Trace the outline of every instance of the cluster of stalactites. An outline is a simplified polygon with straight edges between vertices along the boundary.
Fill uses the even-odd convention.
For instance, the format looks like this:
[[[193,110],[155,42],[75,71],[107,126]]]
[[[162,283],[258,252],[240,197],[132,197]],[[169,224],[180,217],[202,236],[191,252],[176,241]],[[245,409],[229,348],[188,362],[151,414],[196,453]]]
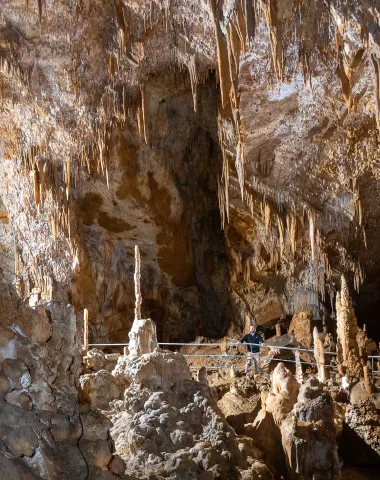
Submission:
[[[29,201],[25,198],[24,202],[26,209],[33,212],[32,216],[37,215],[44,218],[50,227],[53,240],[56,244],[60,240],[66,241],[73,260],[73,266],[74,270],[79,264],[79,246],[72,234],[72,225],[74,220],[71,215],[70,196],[74,174],[72,170],[72,158],[67,158],[62,165],[62,175],[59,174],[59,166],[55,163],[49,161],[49,150],[47,145],[37,145],[23,151],[21,155],[20,174],[30,178],[32,189],[32,194],[33,201]],[[53,298],[53,278],[44,271],[44,267],[39,260],[38,255],[28,270],[28,282],[26,282],[26,290],[22,292],[25,282],[20,281],[23,276],[22,263],[23,255],[20,254],[18,245],[24,236],[15,223],[15,241],[16,245],[15,254],[15,272],[19,287],[19,295],[30,296],[30,282],[36,287],[40,288],[42,297],[48,300]]]

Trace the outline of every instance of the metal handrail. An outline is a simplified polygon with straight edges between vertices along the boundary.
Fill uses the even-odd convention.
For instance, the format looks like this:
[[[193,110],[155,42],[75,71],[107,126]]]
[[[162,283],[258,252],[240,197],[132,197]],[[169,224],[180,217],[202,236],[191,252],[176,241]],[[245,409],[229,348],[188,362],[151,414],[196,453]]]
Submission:
[[[295,351],[304,352],[309,352],[314,353],[314,349],[307,349],[295,347],[289,347],[272,345],[264,344],[266,345],[255,343],[245,343],[241,344],[240,342],[230,343],[176,343],[162,342],[158,342],[158,346],[185,346],[190,347],[194,346],[207,347],[236,347],[240,345],[245,345],[258,346],[263,348],[276,349]],[[114,344],[89,344],[88,346],[94,347],[99,346],[129,346],[129,343],[116,343]],[[334,352],[323,352],[326,354],[335,356],[338,353]]]
[[[157,346],[175,346],[179,347],[183,346],[190,347],[236,347],[240,345],[249,345],[278,350],[285,350],[303,352],[309,352],[314,353],[314,349],[309,349],[293,347],[289,347],[254,343],[243,343],[238,342],[230,343],[198,343],[166,342],[158,342]],[[227,358],[237,358],[246,359],[248,355],[244,354],[240,355],[224,353],[214,354],[190,354],[181,354],[185,357],[192,357]],[[265,357],[259,356],[260,360],[281,361],[283,362],[296,363],[296,360],[278,358],[266,356]],[[112,344],[88,344],[89,347],[97,347],[118,346],[129,347],[129,343],[114,343]],[[374,359],[380,359],[380,355],[377,356],[373,355],[366,358],[371,362],[371,369],[372,379],[374,379],[374,374],[380,373],[380,371],[374,370]],[[301,364],[317,366],[318,364],[314,362],[307,362],[299,360]],[[209,366],[205,369],[221,369],[226,367],[214,366]],[[326,354],[336,356],[338,352],[323,352]],[[326,364],[326,368],[336,369],[336,366]],[[198,367],[189,367],[193,369],[198,369]]]

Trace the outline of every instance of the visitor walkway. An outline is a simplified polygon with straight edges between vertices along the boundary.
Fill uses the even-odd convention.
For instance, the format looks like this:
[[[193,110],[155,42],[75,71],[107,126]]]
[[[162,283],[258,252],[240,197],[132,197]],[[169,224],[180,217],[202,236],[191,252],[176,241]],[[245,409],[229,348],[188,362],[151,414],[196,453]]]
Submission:
[[[190,343],[168,342],[158,342],[158,347],[166,347],[178,349],[185,347],[188,349],[197,348],[217,348],[221,350],[220,353],[185,353],[179,352],[189,361],[191,370],[199,370],[202,366],[208,370],[214,370],[227,369],[234,365],[235,370],[244,370],[244,364],[247,359],[247,354],[227,352],[227,349],[233,349],[239,347],[244,347],[248,345],[247,343],[241,344],[239,342],[223,343]],[[298,363],[296,359],[297,351],[299,355],[304,354],[314,356],[314,350],[312,349],[271,345],[266,344],[262,346],[258,344],[248,344],[261,347],[261,350],[271,349],[274,355],[264,354],[260,351],[258,354],[260,368],[264,369],[267,368],[270,362]],[[367,359],[370,364],[372,379],[380,373],[377,369],[377,361],[380,361],[380,356],[368,356]],[[114,343],[110,344],[89,344],[88,347],[119,347],[128,348],[129,343]],[[325,367],[333,370],[337,370],[337,365],[334,357],[330,361],[326,359]],[[294,353],[294,358],[279,358],[277,354],[281,351],[287,351]],[[305,365],[318,367],[316,361],[306,361],[299,358],[299,364]],[[337,352],[324,352],[326,356],[336,357]],[[194,365],[195,359],[199,359],[202,365]],[[207,360],[212,360],[213,365],[207,365]]]

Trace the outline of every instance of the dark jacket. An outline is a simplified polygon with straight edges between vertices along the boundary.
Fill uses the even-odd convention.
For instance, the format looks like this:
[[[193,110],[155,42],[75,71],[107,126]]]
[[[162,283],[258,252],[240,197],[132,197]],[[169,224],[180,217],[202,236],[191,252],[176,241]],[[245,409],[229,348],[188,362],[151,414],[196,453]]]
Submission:
[[[251,344],[259,344],[264,343],[264,341],[260,334],[256,332],[252,334],[250,333],[246,334],[241,340],[240,343],[248,343],[247,348],[249,352],[256,353],[260,351],[260,349],[259,345],[248,345]]]

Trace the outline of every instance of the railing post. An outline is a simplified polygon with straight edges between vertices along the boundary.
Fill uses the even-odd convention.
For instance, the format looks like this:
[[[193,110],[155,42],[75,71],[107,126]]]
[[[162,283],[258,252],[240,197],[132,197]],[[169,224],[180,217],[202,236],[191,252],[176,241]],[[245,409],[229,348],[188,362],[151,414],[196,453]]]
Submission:
[[[371,367],[372,365],[371,369],[372,383],[374,382],[374,359],[375,358],[371,357]]]

